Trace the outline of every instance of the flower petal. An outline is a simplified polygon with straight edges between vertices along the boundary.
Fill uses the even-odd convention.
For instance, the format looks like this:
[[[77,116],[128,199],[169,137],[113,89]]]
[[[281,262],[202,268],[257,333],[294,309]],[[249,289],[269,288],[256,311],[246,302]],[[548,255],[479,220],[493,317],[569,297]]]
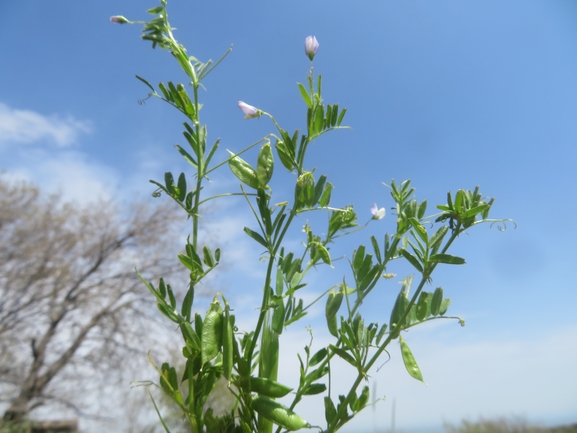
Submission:
[[[380,210],[375,202],[371,207],[371,212],[373,216],[373,218],[371,219],[379,220],[384,218],[386,213],[386,212],[385,208],[380,208]]]
[[[255,107],[245,103],[246,102],[240,101],[239,100],[238,105],[240,109],[245,115],[245,119],[255,118],[260,116],[260,110],[259,110]]]

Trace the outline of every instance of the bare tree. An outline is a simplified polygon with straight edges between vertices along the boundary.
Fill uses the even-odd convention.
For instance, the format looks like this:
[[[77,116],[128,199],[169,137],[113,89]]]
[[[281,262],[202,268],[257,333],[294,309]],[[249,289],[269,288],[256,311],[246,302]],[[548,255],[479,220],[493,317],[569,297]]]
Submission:
[[[174,213],[172,209],[151,207],[144,202],[132,204],[127,211],[110,202],[96,202],[86,206],[65,203],[59,195],[43,196],[37,187],[27,184],[13,184],[0,175],[0,400],[8,404],[3,420],[19,422],[40,406],[58,403],[81,413],[87,400],[85,390],[90,394],[89,376],[101,371],[101,377],[110,377],[123,368],[129,367],[132,359],[143,356],[151,345],[147,335],[155,309],[150,294],[134,273],[135,266],[149,278],[170,275],[175,286],[176,255],[178,248],[174,226]]]

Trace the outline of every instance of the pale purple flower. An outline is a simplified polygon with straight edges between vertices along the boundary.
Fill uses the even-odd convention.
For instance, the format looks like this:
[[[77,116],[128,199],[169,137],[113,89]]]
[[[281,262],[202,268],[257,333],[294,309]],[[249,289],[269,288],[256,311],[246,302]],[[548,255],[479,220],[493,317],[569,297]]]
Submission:
[[[129,21],[129,20],[122,16],[112,16],[111,18],[110,16],[110,21],[114,23],[122,24],[130,22]]]
[[[379,209],[376,203],[371,206],[371,212],[373,216],[373,218],[371,219],[379,220],[384,218],[386,213],[385,208],[381,208]]]
[[[319,44],[315,36],[308,36],[305,40],[305,52],[308,57],[312,61],[319,48]]]
[[[246,102],[240,101],[239,100],[238,105],[240,109],[245,115],[245,119],[257,118],[261,115],[261,111],[255,107],[245,103]]]

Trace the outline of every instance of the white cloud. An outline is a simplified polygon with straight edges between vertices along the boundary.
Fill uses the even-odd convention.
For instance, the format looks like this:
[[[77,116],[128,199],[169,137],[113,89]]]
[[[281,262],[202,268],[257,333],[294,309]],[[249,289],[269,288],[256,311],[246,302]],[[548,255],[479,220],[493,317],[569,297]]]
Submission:
[[[18,179],[27,180],[39,186],[44,191],[51,193],[61,193],[65,201],[74,201],[80,204],[86,204],[99,199],[110,200],[117,189],[119,180],[116,171],[109,167],[93,162],[84,153],[67,151],[61,152],[54,156],[40,149],[30,149],[26,154],[26,159],[10,167],[7,176]]]
[[[41,140],[48,140],[53,142],[60,147],[65,147],[74,144],[79,134],[84,133],[89,133],[91,130],[91,122],[77,120],[70,116],[64,119],[54,116],[46,116],[30,110],[20,110],[12,108],[0,102],[0,144],[5,143],[32,143]]]

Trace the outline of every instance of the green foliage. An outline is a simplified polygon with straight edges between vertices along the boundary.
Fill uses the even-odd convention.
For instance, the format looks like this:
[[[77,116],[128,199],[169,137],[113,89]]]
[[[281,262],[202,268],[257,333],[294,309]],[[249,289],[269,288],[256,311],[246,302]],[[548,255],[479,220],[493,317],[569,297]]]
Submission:
[[[311,67],[305,84],[297,84],[306,109],[305,129],[290,134],[280,126],[271,114],[243,103],[239,106],[249,118],[265,116],[271,119],[276,130],[218,164],[211,165],[219,140],[207,151],[207,127],[200,122],[200,105],[197,91],[203,78],[216,66],[210,61],[203,63],[186,53],[186,49],[174,39],[166,12],[166,0],[161,0],[161,5],[148,11],[156,17],[144,24],[143,39],[171,52],[188,78],[192,95],[184,84],[160,83],[157,91],[143,78],[137,77],[158,97],[175,108],[186,117],[183,134],[190,149],[177,145],[176,149],[193,169],[192,183],[183,172],[176,181],[172,173],[166,173],[163,183],[150,181],[159,188],[155,194],[164,193],[182,207],[193,223],[193,229],[179,258],[190,274],[190,282],[180,309],[171,286],[161,279],[156,289],[151,282],[143,281],[155,297],[160,312],[180,327],[184,344],[182,352],[187,361],[185,371],[180,375],[166,362],[158,369],[161,387],[181,409],[193,431],[267,432],[307,428],[311,425],[295,412],[296,406],[308,396],[324,394],[326,433],[335,432],[369,403],[369,387],[361,384],[368,379],[370,370],[395,339],[399,340],[401,356],[409,374],[422,382],[423,375],[401,332],[429,320],[452,319],[464,324],[462,319],[446,316],[450,301],[439,287],[433,291],[424,290],[438,265],[463,265],[466,260],[448,253],[454,241],[468,229],[483,222],[504,221],[488,219],[494,199],[483,198],[477,188],[473,191],[460,190],[447,196],[448,203],[436,206],[442,214],[427,216],[427,200],[417,201],[409,180],[397,184],[394,180],[388,185],[396,213],[396,231],[392,235],[384,234],[382,243],[374,236],[370,238],[371,251],[359,244],[348,261],[352,277],[350,285],[344,280],[326,290],[325,316],[328,330],[334,339],[328,346],[312,350],[313,337],[298,356],[299,385],[290,387],[277,381],[280,337],[284,329],[303,318],[310,306],[296,295],[307,286],[306,277],[311,270],[322,265],[335,266],[330,246],[336,239],[362,229],[353,206],[329,207],[333,186],[324,174],[316,177],[306,158],[309,144],[324,133],[341,128],[346,111],[337,104],[325,104],[321,96],[322,76],[315,76]],[[254,227],[243,227],[244,232],[263,249],[267,268],[263,283],[262,300],[254,330],[243,333],[237,329],[228,302],[222,294],[217,293],[204,317],[193,311],[194,287],[219,265],[220,250],[197,244],[201,204],[216,197],[200,199],[206,175],[226,164],[240,182],[240,191],[218,196],[243,195],[255,217]],[[412,294],[413,276],[405,278],[390,314],[388,324],[366,323],[359,308],[385,276],[392,260],[405,260],[413,267],[416,286]],[[303,252],[285,251],[284,240],[297,214],[312,211],[327,212],[327,225],[318,230],[306,225]],[[278,159],[287,171],[296,175],[293,197],[282,197],[278,205],[270,205],[274,192],[271,186],[275,163],[272,139]],[[235,410],[218,416],[204,406],[216,383],[223,376],[236,400]],[[347,395],[331,396],[331,361],[337,357],[349,364],[355,378]],[[258,144],[260,148],[256,161],[249,162],[242,154]],[[293,401],[287,407],[274,399],[290,395]],[[188,393],[184,396],[178,388],[179,383],[187,383]]]

